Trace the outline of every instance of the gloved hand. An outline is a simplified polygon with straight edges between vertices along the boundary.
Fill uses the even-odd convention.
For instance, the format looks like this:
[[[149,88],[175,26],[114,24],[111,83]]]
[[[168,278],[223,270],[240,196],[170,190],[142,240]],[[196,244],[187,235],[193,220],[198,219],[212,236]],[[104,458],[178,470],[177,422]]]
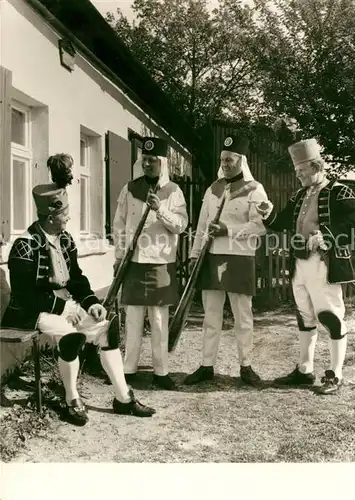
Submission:
[[[322,234],[321,230],[316,230],[311,233],[311,235],[308,240],[307,245],[308,249],[312,252],[317,252],[318,248],[322,250],[327,250],[327,246]]]
[[[210,234],[214,237],[223,236],[227,236],[228,234],[228,229],[226,225],[222,222],[218,222],[217,224],[211,223],[210,222],[209,227],[208,229]]]
[[[106,319],[107,312],[106,310],[101,304],[97,303],[92,305],[91,305],[88,310],[88,314],[92,316],[97,322],[102,321],[105,319]]]

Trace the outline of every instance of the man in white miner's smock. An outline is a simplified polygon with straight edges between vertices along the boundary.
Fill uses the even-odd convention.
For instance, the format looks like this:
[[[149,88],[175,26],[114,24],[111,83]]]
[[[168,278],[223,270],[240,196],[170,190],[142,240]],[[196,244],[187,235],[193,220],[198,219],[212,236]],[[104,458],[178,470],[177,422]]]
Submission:
[[[168,172],[167,155],[167,142],[160,138],[148,137],[143,140],[142,156],[134,165],[134,179],[123,188],[119,196],[117,209],[114,220],[114,229],[116,269],[120,263],[148,204],[151,209],[139,239],[122,286],[121,303],[126,306],[126,348],[124,366],[127,381],[132,383],[135,379],[138,367],[144,323],[145,311],[147,307],[151,329],[152,359],[154,372],[153,383],[167,390],[174,389],[175,383],[169,375],[168,362],[168,334],[169,306],[178,302],[178,290],[176,274],[176,254],[180,234],[187,228],[188,218],[184,196],[178,185],[170,181]],[[158,189],[154,192],[158,182]]]

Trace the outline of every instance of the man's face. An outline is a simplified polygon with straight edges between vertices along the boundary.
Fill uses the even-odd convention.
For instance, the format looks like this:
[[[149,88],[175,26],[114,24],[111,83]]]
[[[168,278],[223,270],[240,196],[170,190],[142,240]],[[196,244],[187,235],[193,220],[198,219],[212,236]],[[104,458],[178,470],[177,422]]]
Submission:
[[[311,162],[305,162],[301,164],[296,166],[295,169],[296,176],[299,180],[300,181],[302,186],[305,187],[310,186],[313,184],[317,182],[319,175],[319,171],[313,166],[312,166]]]
[[[51,227],[54,233],[57,234],[66,229],[67,222],[70,220],[69,211],[69,207],[67,207],[64,211],[54,216],[51,216]]]
[[[229,179],[237,175],[241,172],[241,155],[233,152],[227,151],[222,151],[220,157],[220,165],[223,171],[225,178]]]
[[[144,174],[145,175],[149,177],[157,177],[160,175],[161,169],[161,165],[160,160],[157,156],[147,155],[142,155],[142,166]]]

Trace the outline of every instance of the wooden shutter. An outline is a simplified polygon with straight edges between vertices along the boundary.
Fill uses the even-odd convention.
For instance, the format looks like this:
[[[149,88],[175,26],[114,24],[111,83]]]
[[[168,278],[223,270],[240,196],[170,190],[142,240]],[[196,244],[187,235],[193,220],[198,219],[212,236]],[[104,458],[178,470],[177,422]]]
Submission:
[[[12,72],[0,66],[0,185],[1,233],[0,238],[5,241],[9,240],[11,228],[11,206],[10,202],[11,190],[11,107]]]
[[[126,183],[130,181],[132,177],[131,172],[131,142],[109,131],[106,134],[106,235],[110,241],[112,241],[112,236],[111,238],[114,215],[117,207],[117,200],[120,192]]]

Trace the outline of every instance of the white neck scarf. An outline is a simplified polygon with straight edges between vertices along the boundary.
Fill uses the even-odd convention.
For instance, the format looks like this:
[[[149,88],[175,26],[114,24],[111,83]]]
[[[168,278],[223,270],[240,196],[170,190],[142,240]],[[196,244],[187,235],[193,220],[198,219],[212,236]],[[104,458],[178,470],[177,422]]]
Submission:
[[[247,182],[255,180],[252,174],[248,165],[247,158],[243,155],[241,155],[241,171],[243,174],[243,179]],[[222,167],[219,167],[218,174],[218,179],[224,178],[224,175]]]
[[[161,164],[161,171],[159,177],[159,183],[160,187],[162,187],[168,183],[169,182],[170,182],[168,166],[167,158],[165,157],[157,156],[160,160]],[[141,157],[136,160],[136,161],[133,166],[133,180],[138,178],[144,176],[144,173],[142,165],[142,157]]]

